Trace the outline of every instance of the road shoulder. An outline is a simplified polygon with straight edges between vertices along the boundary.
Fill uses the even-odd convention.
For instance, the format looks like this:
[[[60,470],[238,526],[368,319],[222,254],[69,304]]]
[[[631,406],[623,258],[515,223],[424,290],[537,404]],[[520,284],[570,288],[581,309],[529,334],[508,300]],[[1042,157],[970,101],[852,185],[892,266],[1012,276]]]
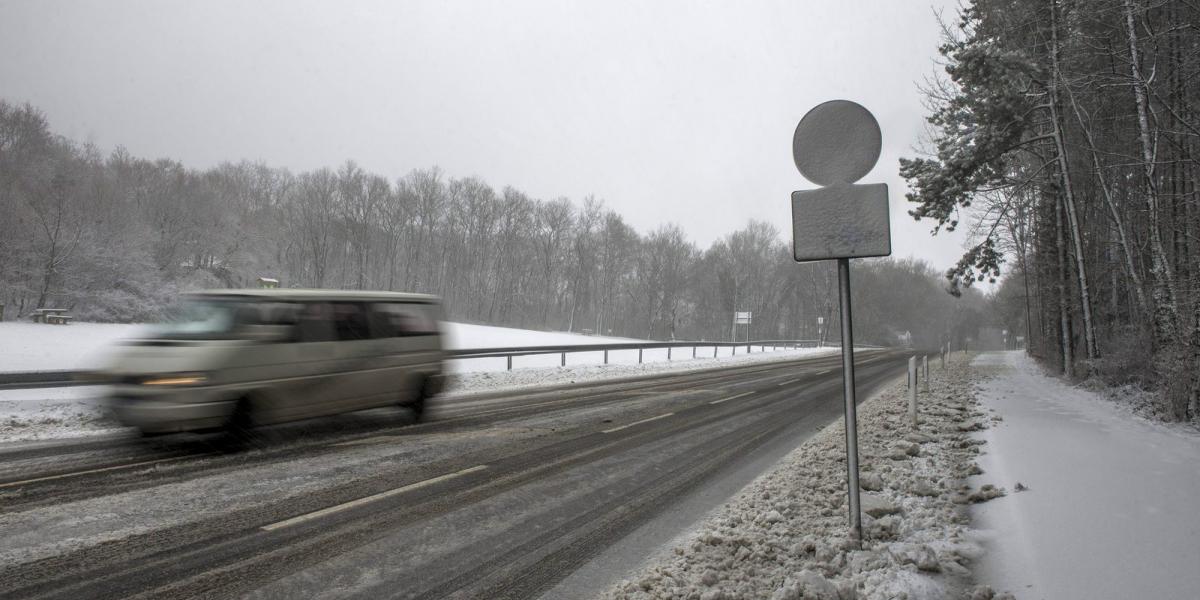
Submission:
[[[902,380],[859,406],[859,425],[866,538],[860,551],[847,536],[844,429],[841,420],[828,427],[780,461],[774,469],[754,480],[722,507],[711,513],[696,529],[665,548],[625,580],[601,594],[606,598],[690,598],[713,600],[728,598],[823,598],[828,600],[890,598],[956,598],[975,590],[990,598],[990,590],[972,589],[970,566],[979,550],[970,533],[965,504],[989,500],[1001,491],[965,487],[964,479],[975,472],[980,443],[968,433],[990,423],[973,398],[970,366],[962,356],[942,369],[931,365],[930,391],[920,393],[922,421],[915,431],[907,421],[908,392]]]

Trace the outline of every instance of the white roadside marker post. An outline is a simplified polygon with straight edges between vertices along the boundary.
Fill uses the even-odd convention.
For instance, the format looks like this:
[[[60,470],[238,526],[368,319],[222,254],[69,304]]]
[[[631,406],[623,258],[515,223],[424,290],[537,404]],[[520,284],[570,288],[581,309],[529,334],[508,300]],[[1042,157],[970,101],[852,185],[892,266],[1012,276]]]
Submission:
[[[927,393],[929,392],[929,366],[928,355],[923,355],[922,360],[923,384],[922,382],[923,391]]]
[[[881,151],[881,132],[877,121],[865,107],[846,100],[835,100],[820,104],[808,111],[797,126],[793,138],[793,156],[797,169],[808,180],[822,187],[814,190],[794,191],[791,196],[793,227],[794,259],[798,262],[837,260],[842,347],[850,536],[861,547],[862,538],[852,320],[849,259],[891,255],[887,185],[883,184],[855,184],[875,166]]]
[[[912,425],[915,430],[918,427],[917,382],[918,375],[916,357],[914,356],[909,358],[908,367],[909,391],[910,391],[909,406],[909,411]]]

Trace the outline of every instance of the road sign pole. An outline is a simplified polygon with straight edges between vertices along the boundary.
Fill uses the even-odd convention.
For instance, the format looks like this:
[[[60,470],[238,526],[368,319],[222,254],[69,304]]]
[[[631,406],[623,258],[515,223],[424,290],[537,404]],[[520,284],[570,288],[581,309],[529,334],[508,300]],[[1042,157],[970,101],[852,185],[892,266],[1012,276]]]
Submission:
[[[859,487],[859,476],[855,384],[849,267],[848,258],[837,259],[841,318],[846,443],[847,449],[847,478],[849,505],[849,517],[852,538],[861,545],[862,533]]]
[[[793,258],[798,262],[836,259],[838,271],[844,392],[850,536],[860,548],[863,539],[860,498],[858,451],[849,259],[891,255],[891,245],[887,184],[857,184],[876,164],[880,155],[882,134],[876,119],[862,106],[846,100],[833,100],[819,105],[808,111],[797,126],[793,136],[793,158],[800,174],[821,188],[793,192],[791,198],[793,225]]]

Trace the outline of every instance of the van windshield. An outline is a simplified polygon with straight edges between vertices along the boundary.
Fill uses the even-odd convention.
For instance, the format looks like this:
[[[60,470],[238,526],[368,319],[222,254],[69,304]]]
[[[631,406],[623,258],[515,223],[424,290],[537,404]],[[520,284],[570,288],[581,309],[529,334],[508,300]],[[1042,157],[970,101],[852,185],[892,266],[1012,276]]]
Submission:
[[[238,312],[244,312],[247,303],[227,300],[197,299],[187,299],[176,304],[167,311],[167,318],[164,322],[153,325],[150,332],[153,337],[167,339],[234,339],[239,319]]]
[[[295,322],[298,305],[290,303],[272,302],[238,299],[208,298],[189,298],[178,303],[168,311],[167,320],[151,327],[150,337],[162,339],[217,340],[244,339],[262,340],[269,336],[273,339],[284,337]]]

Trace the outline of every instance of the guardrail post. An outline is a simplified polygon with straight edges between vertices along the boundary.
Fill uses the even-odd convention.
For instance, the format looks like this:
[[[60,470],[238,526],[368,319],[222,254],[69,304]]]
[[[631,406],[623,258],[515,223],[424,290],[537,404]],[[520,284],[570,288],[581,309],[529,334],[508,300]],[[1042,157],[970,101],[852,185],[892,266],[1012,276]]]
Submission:
[[[506,357],[507,359],[507,370],[511,371],[513,367],[513,357],[510,355]]]
[[[566,366],[566,353],[565,351],[561,353],[561,366],[564,367]]]
[[[714,352],[713,357],[716,358],[717,358],[718,354],[718,346],[714,346]]]
[[[606,348],[603,353],[604,364],[607,365],[609,362],[609,352]]]
[[[695,359],[697,350],[696,346],[693,346],[692,349],[692,358]]]
[[[927,393],[929,392],[929,366],[928,355],[924,355],[922,358],[922,383],[923,391]]]
[[[917,368],[916,357],[914,356],[909,358],[908,371],[910,396],[909,397],[909,411],[913,428],[918,427],[917,383],[918,373]]]
[[[668,347],[668,361],[671,361],[672,357],[672,348],[670,347]]]
[[[643,359],[643,349],[639,347],[638,352],[638,363],[642,365]]]

